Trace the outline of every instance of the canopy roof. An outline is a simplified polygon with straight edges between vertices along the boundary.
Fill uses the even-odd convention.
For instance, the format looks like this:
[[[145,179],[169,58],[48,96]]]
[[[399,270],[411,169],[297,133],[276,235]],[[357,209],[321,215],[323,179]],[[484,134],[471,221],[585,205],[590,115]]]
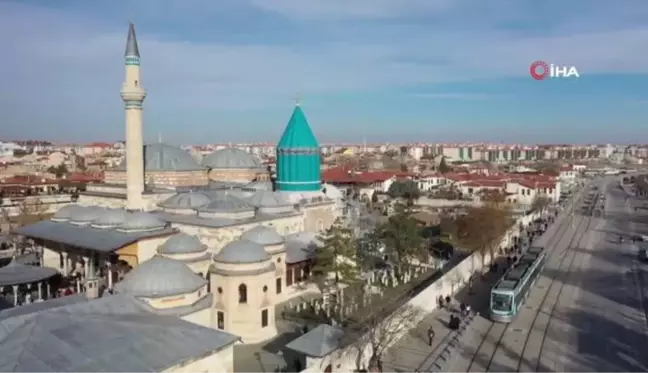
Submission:
[[[8,264],[0,269],[0,286],[6,286],[26,284],[45,280],[57,274],[58,270],[51,268],[27,265],[18,263],[15,259]]]

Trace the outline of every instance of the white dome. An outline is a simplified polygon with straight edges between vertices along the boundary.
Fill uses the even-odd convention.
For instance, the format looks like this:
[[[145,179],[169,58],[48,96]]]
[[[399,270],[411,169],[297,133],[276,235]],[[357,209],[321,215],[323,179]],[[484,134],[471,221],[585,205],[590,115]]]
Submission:
[[[345,194],[337,187],[331,184],[325,183],[323,184],[322,185],[322,193],[327,197],[333,200],[340,200],[345,198]]]
[[[158,248],[158,253],[165,254],[186,254],[203,252],[207,250],[207,246],[202,243],[196,236],[192,236],[185,233],[181,233],[171,237]]]
[[[140,297],[163,297],[190,293],[205,285],[207,281],[193,272],[189,267],[178,261],[160,256],[156,256],[144,262],[127,274],[122,281],[115,285],[115,289],[119,292],[125,293]]]
[[[284,241],[283,237],[279,234],[275,228],[261,225],[259,225],[245,232],[241,235],[241,239],[247,240],[264,246],[271,245],[275,245],[282,244]]]
[[[229,243],[212,259],[217,262],[232,264],[255,263],[266,261],[270,259],[270,257],[267,253],[262,245],[246,240],[236,240]]]

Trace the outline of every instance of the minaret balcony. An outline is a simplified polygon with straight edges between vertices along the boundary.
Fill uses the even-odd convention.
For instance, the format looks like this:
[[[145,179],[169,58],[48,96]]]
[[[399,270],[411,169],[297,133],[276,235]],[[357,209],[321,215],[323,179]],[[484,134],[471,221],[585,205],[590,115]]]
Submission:
[[[146,93],[144,89],[140,87],[136,87],[125,85],[123,85],[120,93],[123,101],[127,102],[128,101],[132,102],[134,101],[138,101],[140,102],[144,100],[146,96]]]

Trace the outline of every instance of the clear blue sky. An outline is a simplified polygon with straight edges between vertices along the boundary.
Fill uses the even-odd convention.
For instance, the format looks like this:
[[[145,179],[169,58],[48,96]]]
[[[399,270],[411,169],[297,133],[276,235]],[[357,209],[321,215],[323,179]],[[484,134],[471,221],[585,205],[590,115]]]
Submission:
[[[60,141],[111,141],[123,138],[123,105],[118,94],[123,78],[123,56],[128,20],[135,21],[142,59],[142,81],[148,92],[145,108],[145,133],[149,142],[161,135],[165,141],[176,143],[198,143],[278,140],[298,95],[319,141],[431,141],[572,142],[648,142],[648,8],[646,0],[141,0],[0,1],[0,128],[3,138],[36,138]],[[535,60],[578,67],[580,79],[535,81],[529,76],[528,67]]]

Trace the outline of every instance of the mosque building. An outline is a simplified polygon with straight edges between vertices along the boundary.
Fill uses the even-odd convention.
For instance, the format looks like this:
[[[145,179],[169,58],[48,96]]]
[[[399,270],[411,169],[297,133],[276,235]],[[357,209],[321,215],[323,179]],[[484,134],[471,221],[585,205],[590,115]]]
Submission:
[[[232,371],[233,345],[241,343],[255,343],[276,337],[275,305],[316,288],[303,284],[308,275],[318,234],[332,225],[341,212],[342,193],[334,187],[321,185],[319,145],[300,106],[296,105],[277,147],[277,176],[274,182],[259,160],[242,150],[231,148],[221,149],[197,162],[189,153],[177,147],[163,143],[143,144],[142,111],[146,94],[140,78],[140,55],[133,24],[129,28],[125,58],[126,77],[120,93],[125,105],[126,139],[126,159],[120,166],[106,173],[106,183],[90,185],[77,203],[62,207],[51,219],[22,227],[15,232],[34,241],[42,251],[41,266],[57,269],[64,276],[83,278],[86,294],[61,297],[0,312],[0,321],[8,327],[0,330],[0,370],[61,371]],[[22,335],[21,345],[4,354],[5,338]],[[39,345],[58,352],[38,351]],[[99,290],[102,285],[111,291],[102,294]]]

